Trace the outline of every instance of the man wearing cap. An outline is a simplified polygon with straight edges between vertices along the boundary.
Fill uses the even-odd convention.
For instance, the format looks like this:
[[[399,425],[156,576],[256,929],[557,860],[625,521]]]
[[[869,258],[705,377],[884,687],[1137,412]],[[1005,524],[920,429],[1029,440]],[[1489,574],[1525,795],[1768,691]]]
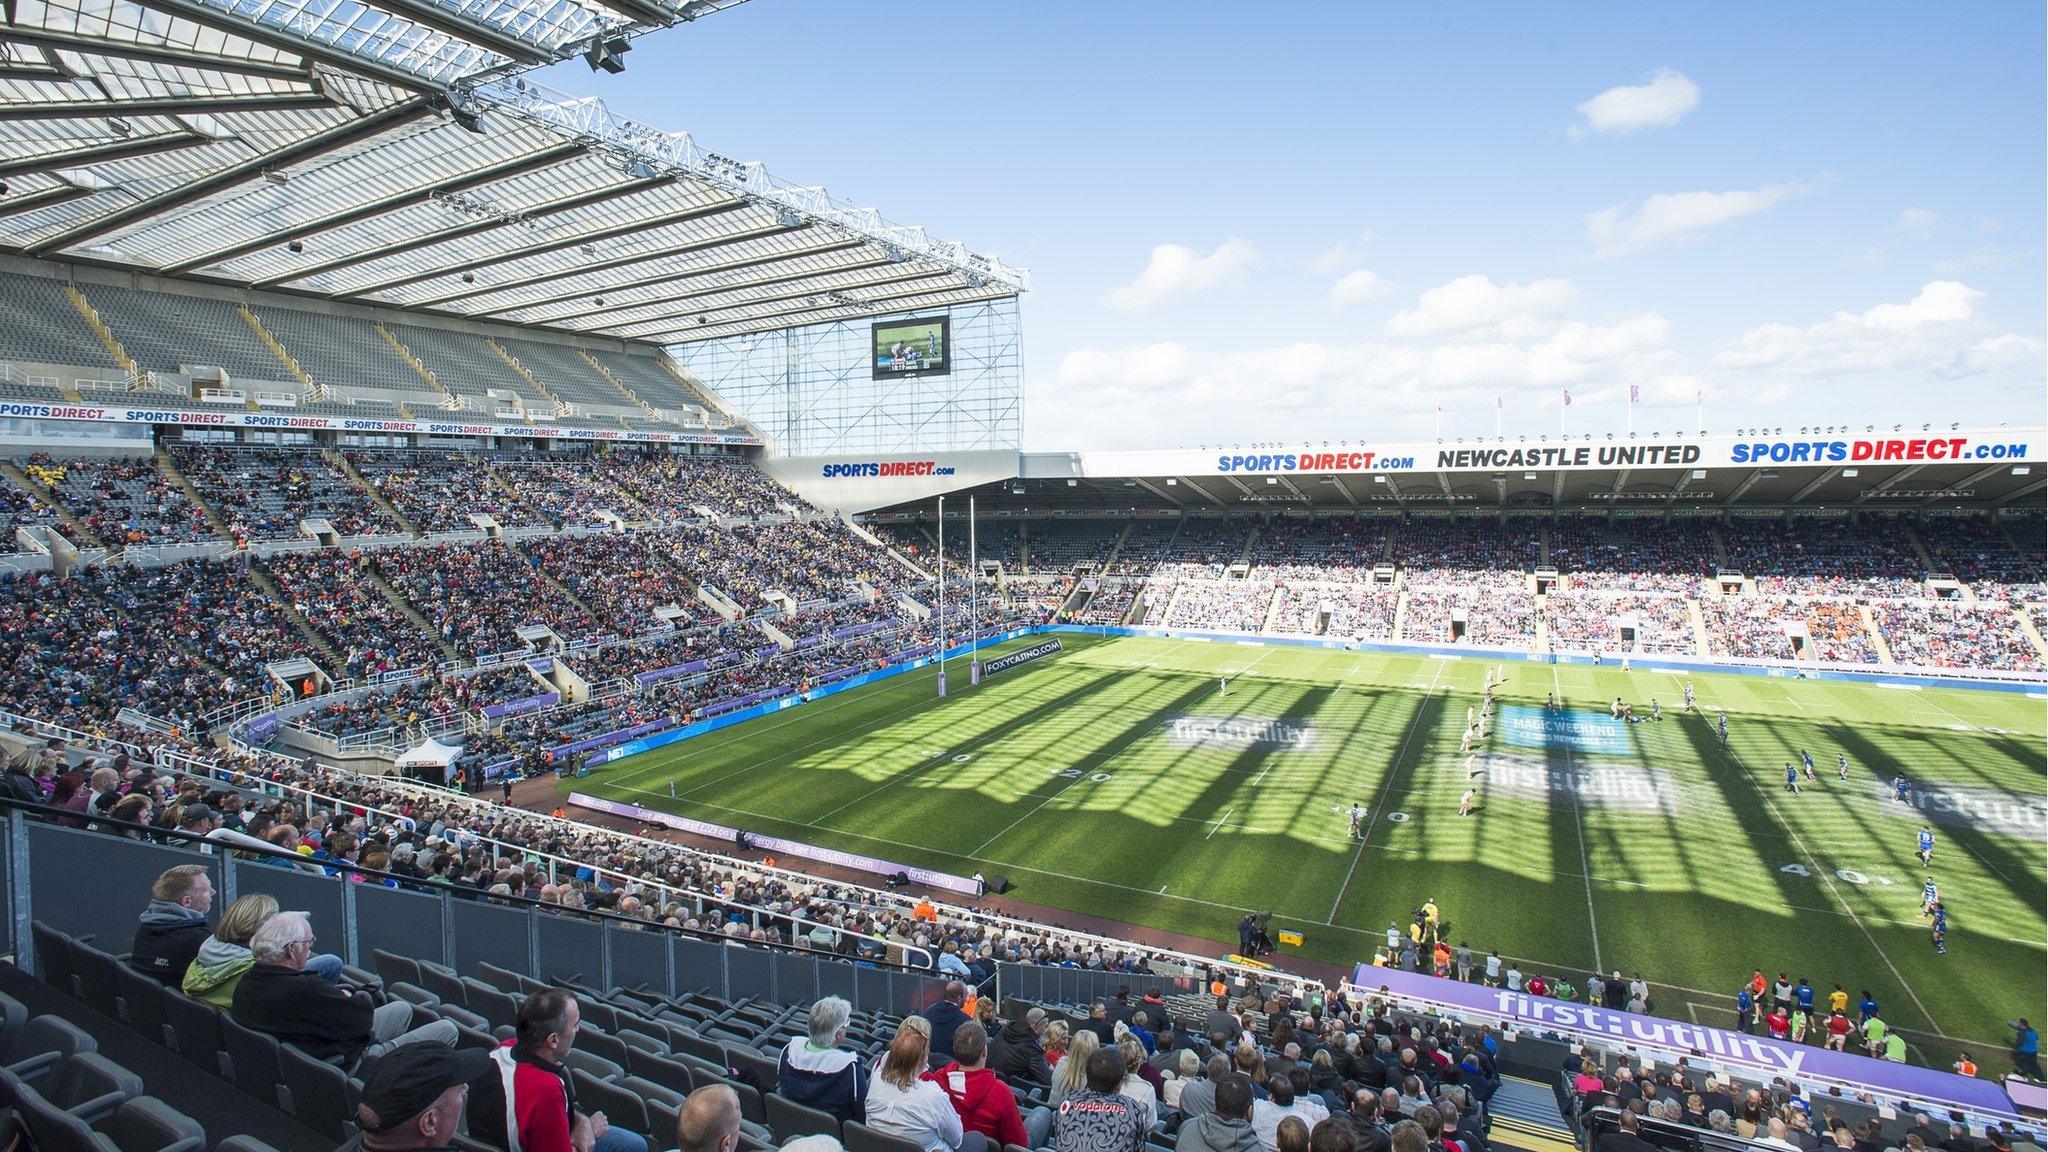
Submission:
[[[315,943],[306,912],[288,911],[276,914],[259,927],[249,942],[255,962],[235,988],[229,1013],[238,1023],[297,1046],[314,1057],[352,1070],[364,1057],[380,1057],[403,1047],[421,1044],[453,1047],[458,1036],[454,1023],[441,1019],[407,1032],[413,1006],[401,1000],[374,1007],[366,993],[347,991],[329,983],[307,967]]]
[[[515,1038],[490,1053],[492,1065],[473,1087],[476,1099],[469,1123],[470,1136],[496,1148],[516,1148],[525,1152],[646,1152],[646,1141],[634,1133],[610,1129],[603,1112],[585,1113],[578,1108],[571,1072],[564,1064],[580,1028],[580,1008],[571,992],[552,987],[529,995],[516,1011]]]
[[[141,915],[133,941],[129,965],[144,975],[168,985],[177,986],[212,930],[206,919],[214,893],[205,865],[176,865],[161,874],[151,889],[151,899]]]
[[[489,1054],[477,1049],[458,1050],[431,1045],[415,1045],[395,1050],[371,1067],[362,1087],[356,1117],[360,1132],[338,1148],[337,1152],[406,1152],[451,1149],[464,1113],[469,1084],[489,1070]]]

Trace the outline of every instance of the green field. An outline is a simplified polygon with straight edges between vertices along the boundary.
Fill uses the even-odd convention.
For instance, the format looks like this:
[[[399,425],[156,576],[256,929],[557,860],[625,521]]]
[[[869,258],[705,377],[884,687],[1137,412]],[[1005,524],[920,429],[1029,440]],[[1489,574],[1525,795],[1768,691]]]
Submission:
[[[1008,874],[1022,900],[1213,939],[1224,954],[1244,909],[1273,909],[1276,925],[1305,933],[1304,956],[1349,964],[1367,958],[1389,922],[1434,897],[1454,937],[1520,960],[1526,971],[1640,970],[1657,985],[1660,1014],[1730,1025],[1734,989],[1753,967],[1874,992],[1891,1024],[1912,1033],[1929,1061],[1965,1046],[2001,1072],[2009,1017],[2044,1018],[2044,707],[2029,696],[1725,675],[1693,676],[1703,716],[1675,715],[1683,677],[1645,670],[1507,663],[1499,717],[1481,752],[1482,808],[1461,819],[1466,764],[1458,743],[1488,668],[1482,660],[1068,634],[1065,651],[969,688],[958,665],[951,698],[937,701],[930,668],[627,759],[575,785],[608,797],[956,873]],[[1947,956],[1935,956],[1920,914],[1919,813],[1887,799],[1898,770],[1926,789],[1967,789],[2007,807],[1937,826],[1934,873],[1951,914]],[[1579,715],[1586,737],[1571,748],[1541,728],[1545,696],[1555,691]],[[1801,748],[1811,749],[1822,780],[1796,796],[1783,791],[1783,763]],[[1662,721],[1622,725],[1607,716],[1616,695],[1647,713],[1653,697],[1666,706]],[[1356,800],[1371,812],[1364,841],[1351,838],[1345,809]],[[1711,715],[1728,710],[1731,747],[1718,750]],[[1836,751],[1849,755],[1850,782],[1837,781]]]

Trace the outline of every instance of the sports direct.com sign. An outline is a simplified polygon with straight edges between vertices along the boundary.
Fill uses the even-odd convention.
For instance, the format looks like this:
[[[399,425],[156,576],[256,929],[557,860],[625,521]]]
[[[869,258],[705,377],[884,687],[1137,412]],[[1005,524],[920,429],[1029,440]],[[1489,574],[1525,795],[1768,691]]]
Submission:
[[[1084,452],[1075,455],[1079,475],[1100,478],[1139,476],[1444,472],[1642,468],[1723,468],[1771,465],[2041,462],[2048,429],[2002,429],[1989,431],[1824,437],[1797,436],[1632,438],[1628,439],[1515,438],[1466,445],[1438,443],[1360,447],[1308,447],[1253,451]]]
[[[2010,1098],[1995,1083],[1950,1073],[1667,1019],[1613,1010],[1398,970],[1358,965],[1352,982],[1368,996],[1384,987],[1395,1000],[1466,1015],[1467,1020],[1528,1028],[1607,1046],[1619,1043],[1690,1054],[1691,1062],[1705,1070],[1766,1079],[1783,1077],[1864,1085],[1898,1099],[1946,1106],[1988,1115],[2008,1115],[2016,1111]]]

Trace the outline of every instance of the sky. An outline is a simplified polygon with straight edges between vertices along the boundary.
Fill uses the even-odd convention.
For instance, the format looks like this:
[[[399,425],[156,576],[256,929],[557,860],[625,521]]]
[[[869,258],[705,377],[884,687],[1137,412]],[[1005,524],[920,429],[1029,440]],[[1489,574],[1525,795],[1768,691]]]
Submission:
[[[2045,10],[2040,3],[1386,5],[755,0],[636,42],[619,77],[560,64],[544,80],[719,151],[1031,270],[1023,305],[1026,450],[1064,450],[1476,438],[1620,432],[1632,417],[1637,432],[1884,425],[2040,426],[2044,421]]]

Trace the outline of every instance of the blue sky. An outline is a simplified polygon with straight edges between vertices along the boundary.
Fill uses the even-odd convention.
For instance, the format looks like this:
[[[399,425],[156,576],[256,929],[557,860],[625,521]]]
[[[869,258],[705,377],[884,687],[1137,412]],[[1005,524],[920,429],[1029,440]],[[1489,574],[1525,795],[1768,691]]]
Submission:
[[[760,0],[639,41],[618,78],[561,65],[550,82],[717,149],[1031,269],[1035,289],[1025,297],[1026,447],[1043,450],[1430,436],[1441,404],[1445,437],[1492,435],[1498,400],[1508,435],[1620,429],[1628,385],[1642,389],[1636,428],[1690,429],[1702,394],[1706,428],[1884,423],[2039,424],[2043,418],[2044,27],[2042,5],[1452,5],[839,3]]]

